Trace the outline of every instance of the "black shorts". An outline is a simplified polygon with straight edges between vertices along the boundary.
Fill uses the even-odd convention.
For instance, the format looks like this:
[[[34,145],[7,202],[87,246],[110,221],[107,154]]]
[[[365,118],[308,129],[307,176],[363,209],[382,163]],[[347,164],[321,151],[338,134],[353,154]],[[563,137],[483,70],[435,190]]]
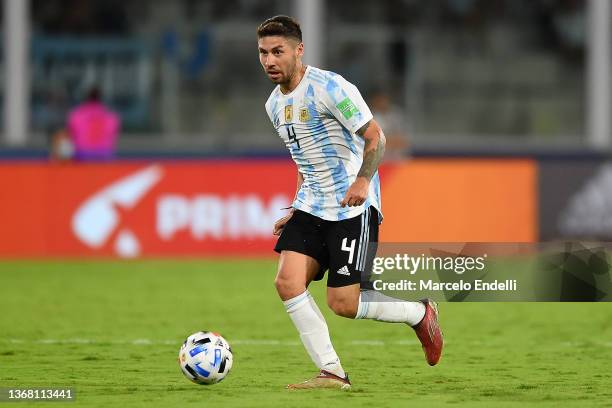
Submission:
[[[284,250],[292,251],[304,254],[317,260],[320,266],[320,270],[314,280],[321,280],[328,269],[327,287],[342,287],[358,283],[366,283],[369,279],[372,260],[376,252],[376,245],[378,241],[379,221],[379,212],[371,206],[359,216],[341,221],[328,221],[297,209],[282,231],[274,250],[279,253]]]

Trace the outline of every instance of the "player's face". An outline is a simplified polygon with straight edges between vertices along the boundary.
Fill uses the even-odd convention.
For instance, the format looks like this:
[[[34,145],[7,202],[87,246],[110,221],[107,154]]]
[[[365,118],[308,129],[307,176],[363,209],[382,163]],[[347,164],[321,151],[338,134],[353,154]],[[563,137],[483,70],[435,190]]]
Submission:
[[[298,43],[294,40],[279,36],[269,36],[258,39],[259,56],[260,62],[269,79],[276,84],[288,84],[295,73],[299,60],[303,54],[303,43]]]

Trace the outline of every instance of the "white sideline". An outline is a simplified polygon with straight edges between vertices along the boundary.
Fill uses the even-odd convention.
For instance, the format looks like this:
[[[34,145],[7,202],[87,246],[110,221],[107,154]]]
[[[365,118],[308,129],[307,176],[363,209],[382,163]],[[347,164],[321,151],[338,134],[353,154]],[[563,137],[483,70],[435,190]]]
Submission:
[[[160,340],[143,338],[128,340],[107,340],[78,338],[56,339],[30,339],[0,338],[0,343],[21,344],[87,344],[102,345],[106,344],[117,345],[180,345],[183,340]],[[302,346],[301,342],[288,340],[264,339],[229,339],[231,345],[262,346],[287,346],[292,347]],[[408,339],[392,341],[374,340],[365,340],[339,341],[336,343],[354,346],[367,346],[382,347],[390,345],[415,345],[419,344],[417,340]],[[601,347],[612,347],[612,341],[598,342],[566,342],[557,343],[563,347],[570,347],[572,348],[591,345]],[[469,342],[470,345],[487,345],[483,342]],[[445,339],[445,344],[450,343]]]

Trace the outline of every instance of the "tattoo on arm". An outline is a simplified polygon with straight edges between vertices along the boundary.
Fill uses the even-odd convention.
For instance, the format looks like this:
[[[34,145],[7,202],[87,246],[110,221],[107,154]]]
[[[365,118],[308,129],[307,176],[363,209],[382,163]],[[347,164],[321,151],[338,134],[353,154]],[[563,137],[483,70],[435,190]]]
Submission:
[[[364,177],[370,180],[376,172],[384,154],[385,148],[385,140],[381,130],[377,129],[377,137],[373,138],[366,138],[365,135],[370,126],[371,121],[359,129],[357,133],[364,138],[365,142],[364,149],[364,155],[362,165],[358,173],[357,177]]]
[[[384,145],[381,139],[378,139],[375,144],[373,140],[366,140],[366,144],[364,150],[364,156],[363,160],[362,165],[357,176],[360,177],[365,177],[370,181],[374,174],[377,170],[384,153]]]

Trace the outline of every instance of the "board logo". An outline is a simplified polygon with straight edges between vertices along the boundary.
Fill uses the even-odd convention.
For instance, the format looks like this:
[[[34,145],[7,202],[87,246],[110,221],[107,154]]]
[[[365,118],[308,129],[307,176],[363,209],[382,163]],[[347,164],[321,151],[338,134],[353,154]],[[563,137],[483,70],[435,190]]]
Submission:
[[[116,207],[131,209],[160,181],[163,175],[161,167],[153,165],[121,179],[104,188],[86,200],[77,210],[72,219],[72,228],[75,235],[81,242],[90,247],[96,249],[100,248],[106,244],[120,224],[120,213]],[[116,236],[114,247],[116,253],[122,257],[135,257],[141,253],[140,242],[134,233],[129,228],[121,228]]]

